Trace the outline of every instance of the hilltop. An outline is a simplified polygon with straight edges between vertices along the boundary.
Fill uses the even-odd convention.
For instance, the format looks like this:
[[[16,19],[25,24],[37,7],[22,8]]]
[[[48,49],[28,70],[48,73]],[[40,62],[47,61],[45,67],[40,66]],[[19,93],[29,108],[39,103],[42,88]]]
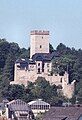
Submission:
[[[75,95],[76,95],[81,98],[82,94],[82,51],[81,49],[77,50],[74,48],[70,48],[65,45],[61,43],[57,46],[56,50],[55,51],[51,44],[50,45],[50,52],[56,51],[55,52],[59,53],[59,57],[57,58],[53,58],[53,72],[59,72],[59,74],[63,74],[65,72],[63,71],[68,71],[69,75],[70,82],[74,80],[76,80],[77,81]],[[9,84],[10,81],[13,80],[14,74],[14,64],[16,60],[16,59],[21,58],[25,58],[25,59],[29,58],[29,53],[30,48],[26,49],[24,48],[20,48],[18,44],[16,43],[10,43],[4,39],[0,39],[0,84],[1,98],[5,97],[5,93],[4,95],[3,93],[8,90]],[[80,99],[79,100],[81,103]]]

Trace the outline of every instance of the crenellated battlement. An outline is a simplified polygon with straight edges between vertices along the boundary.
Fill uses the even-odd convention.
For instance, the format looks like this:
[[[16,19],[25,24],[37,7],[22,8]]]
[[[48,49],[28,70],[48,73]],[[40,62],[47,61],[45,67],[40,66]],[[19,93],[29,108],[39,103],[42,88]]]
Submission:
[[[49,31],[46,31],[42,30],[44,31],[40,30],[34,30],[30,32],[30,35],[49,35]]]

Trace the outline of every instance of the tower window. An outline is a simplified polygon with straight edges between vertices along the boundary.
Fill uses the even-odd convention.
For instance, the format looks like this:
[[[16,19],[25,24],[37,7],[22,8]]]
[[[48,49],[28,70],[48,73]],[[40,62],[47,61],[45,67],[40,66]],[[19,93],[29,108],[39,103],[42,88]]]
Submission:
[[[40,68],[38,68],[38,74],[40,74]]]
[[[40,66],[40,63],[38,63],[38,66]]]
[[[40,48],[42,48],[42,45],[40,45]]]
[[[42,38],[43,40],[43,35]]]
[[[61,84],[62,82],[62,77],[60,80]]]
[[[49,63],[48,62],[47,67],[49,67]]]

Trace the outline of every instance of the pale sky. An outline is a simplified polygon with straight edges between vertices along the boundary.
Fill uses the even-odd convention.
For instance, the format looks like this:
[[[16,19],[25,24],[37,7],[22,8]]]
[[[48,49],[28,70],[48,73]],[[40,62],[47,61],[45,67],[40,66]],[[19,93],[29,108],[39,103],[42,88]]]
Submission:
[[[23,47],[28,48],[30,40],[29,41],[30,37],[29,35],[31,30],[49,30],[50,32],[50,43],[56,48],[59,43],[62,43],[69,47],[74,47],[77,49],[82,48],[82,0],[0,0],[0,38],[5,38],[10,42],[14,42],[18,43],[20,47]]]

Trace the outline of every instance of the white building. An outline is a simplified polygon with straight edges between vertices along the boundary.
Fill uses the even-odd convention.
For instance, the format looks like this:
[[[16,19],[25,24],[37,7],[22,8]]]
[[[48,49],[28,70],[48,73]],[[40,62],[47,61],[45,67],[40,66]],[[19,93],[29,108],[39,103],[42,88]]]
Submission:
[[[58,74],[54,74],[52,75],[50,74],[52,70],[52,60],[54,57],[58,57],[58,54],[55,52],[54,51],[51,55],[49,52],[49,31],[38,31],[34,30],[36,31],[31,31],[30,36],[30,49],[31,47],[30,52],[30,59],[26,60],[22,59],[17,60],[15,64],[14,77],[14,81],[13,81],[9,84],[25,84],[23,85],[27,86],[28,81],[35,82],[35,81],[37,78],[38,77],[44,77],[48,82],[49,80],[50,84],[61,85],[62,87],[62,91],[65,96],[69,98],[71,98],[74,92],[74,82],[76,81],[73,81],[70,85],[69,80],[69,76],[67,72],[65,72],[65,74],[61,76]]]
[[[35,116],[36,116],[40,113],[44,113],[50,109],[50,104],[45,102],[40,99],[37,99],[37,100],[29,102],[28,104],[29,104]]]

